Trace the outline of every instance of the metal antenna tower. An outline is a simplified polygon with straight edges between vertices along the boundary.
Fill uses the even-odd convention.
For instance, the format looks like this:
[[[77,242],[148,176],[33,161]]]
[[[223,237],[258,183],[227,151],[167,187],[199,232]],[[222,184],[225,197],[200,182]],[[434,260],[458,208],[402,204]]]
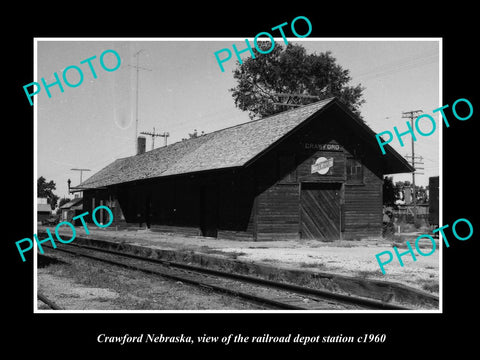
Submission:
[[[136,147],[138,146],[137,142],[138,130],[138,120],[139,122],[138,115],[138,103],[139,83],[139,71],[142,70],[149,71],[153,71],[150,69],[145,68],[139,66],[139,57],[140,53],[144,51],[144,49],[141,49],[135,53],[133,57],[136,57],[136,65],[134,66],[129,64],[128,66],[132,67],[136,69],[136,114],[135,133],[135,137],[134,142]],[[138,148],[137,151],[138,153]]]

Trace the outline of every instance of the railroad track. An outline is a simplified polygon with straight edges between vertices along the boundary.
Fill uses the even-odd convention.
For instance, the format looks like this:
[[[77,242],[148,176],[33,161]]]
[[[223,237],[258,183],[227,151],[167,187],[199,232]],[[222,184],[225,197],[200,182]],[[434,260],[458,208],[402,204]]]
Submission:
[[[397,305],[364,298],[346,295],[284,283],[274,281],[252,276],[232,273],[181,263],[144,257],[117,251],[82,245],[70,244],[63,244],[54,250],[68,253],[75,256],[79,256],[110,264],[157,275],[174,280],[195,285],[204,288],[242,298],[252,302],[258,303],[273,309],[298,310],[407,310],[407,308]],[[43,247],[53,249],[49,246]]]
[[[39,292],[37,292],[37,299],[41,301],[45,304],[50,308],[54,310],[63,310],[63,308],[59,306],[54,302],[48,298],[44,295]]]

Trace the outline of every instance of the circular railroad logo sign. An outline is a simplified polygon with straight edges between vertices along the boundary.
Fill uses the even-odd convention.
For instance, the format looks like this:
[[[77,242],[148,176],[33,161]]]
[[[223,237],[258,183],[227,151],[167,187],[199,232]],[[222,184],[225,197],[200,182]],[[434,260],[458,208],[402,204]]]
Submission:
[[[333,165],[333,158],[331,158],[319,157],[311,167],[311,172],[312,174],[316,172],[322,175],[326,174]]]

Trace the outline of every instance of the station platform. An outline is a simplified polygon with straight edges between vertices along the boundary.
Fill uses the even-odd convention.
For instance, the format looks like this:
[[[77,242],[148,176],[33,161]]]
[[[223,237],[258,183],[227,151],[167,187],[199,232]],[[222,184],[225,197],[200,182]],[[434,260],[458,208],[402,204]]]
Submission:
[[[439,302],[438,294],[440,269],[438,248],[433,254],[427,257],[418,255],[415,262],[410,255],[403,256],[404,267],[401,266],[396,258],[385,266],[386,275],[382,274],[375,255],[383,251],[393,251],[392,246],[396,246],[402,251],[406,251],[405,240],[409,240],[413,247],[416,234],[409,234],[397,236],[392,240],[377,238],[358,240],[339,240],[332,242],[322,242],[313,240],[251,241],[230,240],[197,236],[191,236],[153,231],[148,229],[128,230],[103,229],[89,227],[89,235],[81,225],[76,228],[76,239],[71,243],[95,246],[171,261],[181,262],[267,278],[271,280],[283,281],[316,288],[398,304],[417,310],[438,310]],[[71,230],[61,228],[58,233],[67,239],[71,238]],[[47,227],[38,226],[37,233],[40,240]],[[431,250],[431,244],[424,243],[426,254]]]

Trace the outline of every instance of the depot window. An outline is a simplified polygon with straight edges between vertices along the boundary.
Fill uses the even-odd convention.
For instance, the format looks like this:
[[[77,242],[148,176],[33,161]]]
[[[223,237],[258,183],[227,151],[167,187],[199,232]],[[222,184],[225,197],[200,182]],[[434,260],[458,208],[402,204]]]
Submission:
[[[347,158],[346,165],[346,176],[347,184],[363,184],[363,166],[357,159],[353,158],[349,157],[351,158]]]

